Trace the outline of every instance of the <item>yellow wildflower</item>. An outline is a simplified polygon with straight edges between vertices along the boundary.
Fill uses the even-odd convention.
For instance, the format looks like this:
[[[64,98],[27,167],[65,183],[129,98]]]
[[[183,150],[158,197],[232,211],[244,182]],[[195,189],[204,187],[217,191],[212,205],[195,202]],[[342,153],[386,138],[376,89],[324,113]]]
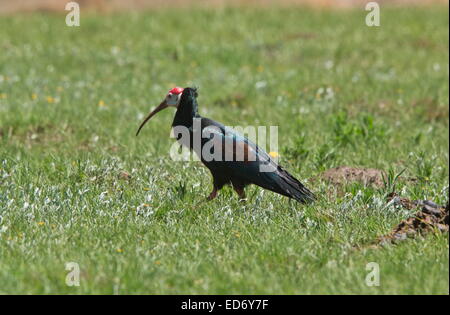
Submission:
[[[99,107],[105,107],[106,105],[104,101],[102,100],[100,100],[98,104]]]

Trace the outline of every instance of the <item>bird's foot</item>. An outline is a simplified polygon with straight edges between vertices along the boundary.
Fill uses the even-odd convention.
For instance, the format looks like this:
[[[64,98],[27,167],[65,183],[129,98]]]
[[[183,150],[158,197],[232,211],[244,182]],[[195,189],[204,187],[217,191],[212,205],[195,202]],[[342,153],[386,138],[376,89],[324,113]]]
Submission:
[[[214,188],[213,190],[207,198],[207,201],[210,201],[216,198],[217,196],[217,189]]]
[[[234,189],[238,195],[239,196],[239,200],[241,203],[245,203],[247,200],[245,192],[243,188],[238,188],[234,187]]]

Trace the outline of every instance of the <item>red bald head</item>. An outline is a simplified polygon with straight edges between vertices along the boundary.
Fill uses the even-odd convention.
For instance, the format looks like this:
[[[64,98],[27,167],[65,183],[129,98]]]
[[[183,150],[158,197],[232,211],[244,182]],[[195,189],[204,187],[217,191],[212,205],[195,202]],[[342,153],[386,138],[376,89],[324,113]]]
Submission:
[[[167,105],[177,107],[181,97],[181,95],[184,89],[180,87],[175,87],[171,89],[166,96],[166,99]]]
[[[184,89],[180,87],[176,87],[172,88],[169,92],[169,93],[177,95],[183,92]]]

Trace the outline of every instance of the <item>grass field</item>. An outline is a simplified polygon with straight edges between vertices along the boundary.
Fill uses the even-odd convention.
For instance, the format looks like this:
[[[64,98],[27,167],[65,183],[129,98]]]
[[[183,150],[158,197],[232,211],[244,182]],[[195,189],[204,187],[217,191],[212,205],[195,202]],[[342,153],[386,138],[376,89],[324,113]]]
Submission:
[[[37,13],[0,17],[0,293],[129,294],[231,293],[236,294],[449,294],[449,234],[435,234],[394,245],[375,248],[368,245],[379,236],[385,234],[414,212],[385,206],[386,189],[368,187],[355,183],[339,188],[315,179],[324,170],[341,165],[376,168],[397,173],[406,168],[404,175],[418,180],[398,182],[397,192],[410,199],[429,199],[445,205],[448,198],[449,124],[448,7],[427,8],[382,8],[381,27],[366,27],[364,10],[318,11],[298,8],[193,10],[163,10],[98,16],[82,12],[80,27],[66,27],[64,15]],[[229,125],[278,125],[281,163],[321,197],[315,204],[304,206],[253,186],[247,189],[249,200],[243,205],[231,189],[224,189],[215,201],[201,203],[212,188],[209,172],[198,162],[172,162],[168,152],[174,140],[169,137],[174,110],[167,110],[153,119],[137,138],[134,134],[143,116],[174,86],[199,86],[200,113]],[[81,270],[80,287],[66,286],[67,262],[77,262]],[[380,264],[381,286],[368,287],[365,281],[369,261]]]

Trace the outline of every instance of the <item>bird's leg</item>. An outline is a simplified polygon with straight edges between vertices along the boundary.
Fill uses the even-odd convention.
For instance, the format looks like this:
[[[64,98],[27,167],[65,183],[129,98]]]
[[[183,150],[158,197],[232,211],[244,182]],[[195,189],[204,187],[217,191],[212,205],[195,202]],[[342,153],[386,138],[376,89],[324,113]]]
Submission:
[[[210,201],[216,198],[217,196],[217,192],[218,190],[216,186],[215,187],[214,185],[213,190],[207,198],[207,201]]]
[[[215,184],[213,190],[210,194],[206,199],[204,199],[196,204],[196,206],[198,206],[204,203],[204,202],[208,202],[216,198],[217,196],[218,188]]]
[[[246,199],[246,195],[243,187],[239,187],[233,186],[234,189],[237,194],[238,194],[240,201],[245,201]]]

